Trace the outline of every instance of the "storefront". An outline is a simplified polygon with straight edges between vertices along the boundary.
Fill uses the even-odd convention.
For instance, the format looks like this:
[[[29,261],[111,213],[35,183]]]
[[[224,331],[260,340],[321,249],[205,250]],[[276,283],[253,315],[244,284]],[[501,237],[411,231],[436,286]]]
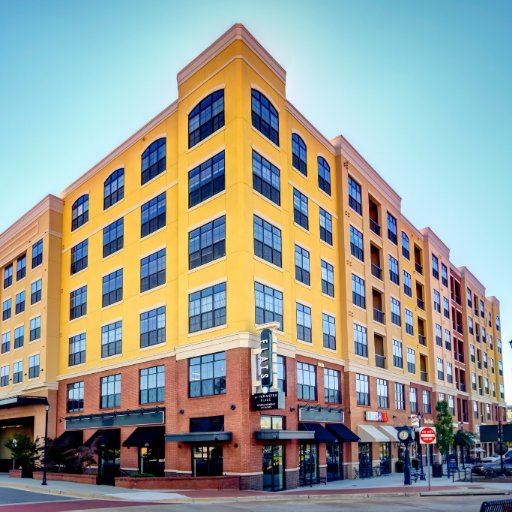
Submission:
[[[112,428],[110,429],[99,429],[91,436],[87,440],[84,444],[84,446],[93,450],[97,456],[98,462],[98,472],[97,483],[103,485],[114,485],[115,477],[120,475],[120,428]]]
[[[151,474],[155,476],[163,476],[165,467],[165,443],[164,439],[165,431],[165,426],[150,426],[146,427],[137,427],[131,435],[123,442],[123,446],[128,448],[135,447],[138,451],[138,467],[139,473]]]
[[[389,445],[390,441],[390,437],[377,427],[372,425],[358,425],[358,434],[360,438],[359,445],[359,478],[368,478],[374,476],[379,476],[381,473],[381,463],[380,454],[379,455],[379,460],[374,462],[374,456],[378,455],[373,453],[373,447],[375,443],[379,446],[379,453],[380,453],[381,445]],[[386,446],[382,448],[387,454],[387,451],[391,452],[390,446]]]

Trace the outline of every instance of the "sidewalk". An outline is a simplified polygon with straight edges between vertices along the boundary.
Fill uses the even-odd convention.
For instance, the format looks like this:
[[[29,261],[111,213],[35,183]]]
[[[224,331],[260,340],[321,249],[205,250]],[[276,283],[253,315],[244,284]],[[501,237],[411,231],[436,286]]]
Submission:
[[[274,493],[261,491],[199,490],[170,491],[164,490],[134,490],[107,486],[55,481],[48,481],[48,486],[42,486],[40,480],[10,478],[7,474],[0,473],[0,486],[36,492],[40,492],[80,498],[110,500],[122,500],[152,502],[171,502],[176,503],[206,501],[226,502],[259,500],[263,498],[267,501],[283,501],[300,497],[306,499],[327,500],[342,499],[351,500],[378,494],[389,496],[415,495],[420,496],[453,495],[463,495],[476,494],[480,495],[507,494],[511,493],[511,483],[487,482],[472,483],[468,482],[453,482],[446,477],[431,479],[431,491],[429,491],[427,481],[418,481],[409,486],[403,486],[403,474],[393,474],[375,478],[338,481]]]

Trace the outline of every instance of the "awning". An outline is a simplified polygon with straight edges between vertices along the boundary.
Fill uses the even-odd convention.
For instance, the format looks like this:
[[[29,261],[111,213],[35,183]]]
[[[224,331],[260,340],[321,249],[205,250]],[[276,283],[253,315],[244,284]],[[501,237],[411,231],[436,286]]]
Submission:
[[[123,443],[123,446],[128,447],[136,447],[153,446],[160,443],[164,441],[165,430],[165,426],[153,426],[149,427],[139,427],[134,430]]]
[[[326,428],[334,434],[340,441],[345,442],[358,442],[360,438],[353,432],[347,427],[343,424],[333,423],[326,423]]]
[[[384,435],[384,433],[374,426],[368,425],[358,425],[358,433],[360,438],[360,442],[389,442],[388,437]]]
[[[378,426],[378,430],[379,428],[384,434],[384,435],[388,437],[390,442],[398,442],[397,432],[398,434],[398,432],[395,427],[391,426]]]
[[[218,432],[195,432],[175,434],[165,434],[165,442],[174,442],[195,443],[204,442],[208,443],[215,442],[228,442],[232,440],[232,432],[227,432],[222,431]]]
[[[306,422],[308,423],[299,423],[299,430],[304,431],[314,432],[316,441],[322,443],[334,443],[338,442],[337,438],[327,430],[323,426],[318,423]]]
[[[312,441],[315,437],[315,433],[311,431],[301,431],[281,430],[263,429],[265,430],[255,431],[255,439],[259,441],[284,440],[308,440]]]
[[[91,447],[94,443],[98,446],[103,446],[110,449],[120,449],[120,429],[98,429],[83,445],[87,447]]]
[[[21,406],[42,405],[48,405],[48,401],[46,397],[32,396],[20,396],[22,395],[12,397],[0,399],[0,409],[7,408],[17,407]]]
[[[79,430],[75,430],[73,431],[66,431],[62,433],[59,437],[55,439],[54,443],[56,447],[63,448],[67,447],[72,448],[77,448],[83,445],[83,431]]]

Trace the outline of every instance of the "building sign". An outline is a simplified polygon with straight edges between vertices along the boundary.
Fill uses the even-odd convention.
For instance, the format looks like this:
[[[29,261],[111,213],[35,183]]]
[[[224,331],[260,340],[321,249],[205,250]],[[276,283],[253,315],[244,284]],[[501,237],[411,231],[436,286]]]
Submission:
[[[415,414],[411,414],[410,419],[410,423],[412,427],[419,427],[420,425],[420,418],[419,416]]]
[[[257,393],[253,395],[253,409],[258,410],[271,410],[279,408],[279,391],[272,391],[274,392],[262,393]]]
[[[389,420],[387,412],[375,411],[365,411],[365,420],[368,421],[382,422],[386,422]]]
[[[272,385],[272,375],[271,354],[272,332],[268,329],[263,329],[260,335],[260,379],[262,388],[270,388]]]

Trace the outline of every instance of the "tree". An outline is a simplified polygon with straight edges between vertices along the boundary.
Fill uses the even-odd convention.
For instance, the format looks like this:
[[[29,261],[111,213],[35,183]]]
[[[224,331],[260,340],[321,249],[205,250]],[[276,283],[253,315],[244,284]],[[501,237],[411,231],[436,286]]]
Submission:
[[[11,456],[14,460],[17,468],[21,468],[23,476],[30,476],[38,459],[40,454],[39,439],[33,440],[25,434],[18,432],[4,445],[11,451]]]
[[[473,433],[469,432],[460,429],[455,432],[453,438],[453,442],[455,451],[459,447],[461,455],[461,460],[464,465],[464,450],[471,447],[475,442],[475,436]]]
[[[453,418],[449,410],[448,402],[445,400],[437,402],[436,407],[437,415],[435,425],[437,433],[437,446],[440,452],[443,456],[447,455],[453,443]]]

